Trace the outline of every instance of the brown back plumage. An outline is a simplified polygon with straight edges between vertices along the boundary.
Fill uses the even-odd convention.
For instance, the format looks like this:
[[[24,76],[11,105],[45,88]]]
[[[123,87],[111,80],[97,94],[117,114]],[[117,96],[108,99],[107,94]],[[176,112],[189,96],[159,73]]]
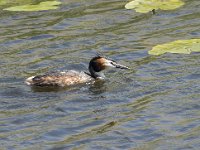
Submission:
[[[28,78],[26,81],[26,82],[28,85],[43,86],[65,86],[72,85],[74,84],[87,82],[91,80],[91,77],[83,72],[79,72],[72,70],[68,71],[58,72],[51,72],[46,74],[33,77]]]

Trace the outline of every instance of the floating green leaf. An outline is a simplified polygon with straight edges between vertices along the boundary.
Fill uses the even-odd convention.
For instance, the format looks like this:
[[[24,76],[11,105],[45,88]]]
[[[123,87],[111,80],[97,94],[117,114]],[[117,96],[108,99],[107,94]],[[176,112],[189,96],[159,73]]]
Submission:
[[[59,7],[57,6],[61,4],[61,2],[57,1],[45,1],[47,2],[42,2],[36,5],[27,4],[27,5],[16,6],[12,7],[6,8],[3,10],[14,11],[40,11],[45,10],[56,9]]]
[[[125,7],[127,9],[134,9],[137,11],[135,12],[145,13],[149,12],[149,11],[161,9],[164,10],[170,10],[178,8],[182,6],[183,4],[184,6],[184,2],[183,2],[180,0],[135,0],[133,1],[132,1],[126,4]]]
[[[14,5],[18,4],[22,4],[21,5],[30,3],[30,2],[34,0],[0,0],[0,6],[3,5],[11,5],[15,4]]]
[[[31,4],[34,0],[0,0],[0,9],[4,9],[4,8],[16,6],[21,5]]]
[[[149,54],[154,55],[160,55],[168,52],[171,53],[177,53],[190,54],[192,52],[200,52],[200,39],[191,39],[189,40],[178,40],[173,42],[167,43],[153,47],[153,49],[148,52]]]
[[[4,0],[0,0],[0,5],[5,5],[7,2]]]

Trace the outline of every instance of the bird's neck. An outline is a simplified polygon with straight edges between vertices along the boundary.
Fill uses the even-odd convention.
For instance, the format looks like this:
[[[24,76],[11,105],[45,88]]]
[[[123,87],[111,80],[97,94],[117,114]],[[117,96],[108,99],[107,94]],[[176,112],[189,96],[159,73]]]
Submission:
[[[89,66],[89,71],[91,76],[96,79],[97,78],[104,79],[105,77],[106,76],[102,73],[104,72],[95,72],[92,66]]]

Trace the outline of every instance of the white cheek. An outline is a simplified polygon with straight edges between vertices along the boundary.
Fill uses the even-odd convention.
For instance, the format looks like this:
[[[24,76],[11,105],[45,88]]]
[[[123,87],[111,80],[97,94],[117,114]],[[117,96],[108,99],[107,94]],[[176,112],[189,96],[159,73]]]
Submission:
[[[116,67],[111,64],[112,61],[107,61],[103,64],[107,67],[105,68],[114,68]]]

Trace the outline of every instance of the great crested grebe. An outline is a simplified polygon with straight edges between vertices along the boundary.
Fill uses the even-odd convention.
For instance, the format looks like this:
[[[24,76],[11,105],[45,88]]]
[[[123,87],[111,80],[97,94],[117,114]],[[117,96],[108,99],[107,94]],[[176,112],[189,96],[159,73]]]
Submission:
[[[129,68],[123,65],[119,64],[114,61],[102,56],[96,56],[90,60],[89,66],[88,68],[90,73],[85,72],[81,71],[81,72],[73,70],[69,70],[60,72],[51,72],[41,75],[36,76],[32,76],[26,79],[25,82],[27,85],[38,86],[61,86],[61,87],[78,84],[82,83],[86,83],[91,81],[95,79],[104,79],[105,76],[104,75],[101,71],[105,69],[110,67],[124,69],[129,69]]]

